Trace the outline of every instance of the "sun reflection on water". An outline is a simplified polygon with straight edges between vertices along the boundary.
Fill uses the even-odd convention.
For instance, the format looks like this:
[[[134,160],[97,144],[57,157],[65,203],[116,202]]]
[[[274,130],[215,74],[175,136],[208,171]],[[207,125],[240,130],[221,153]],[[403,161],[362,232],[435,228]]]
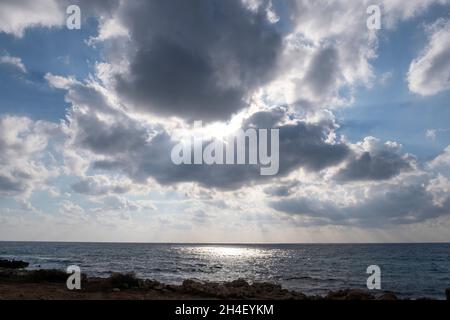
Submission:
[[[261,257],[267,255],[268,253],[258,248],[239,247],[225,246],[198,246],[200,247],[183,248],[188,250],[192,254],[203,256],[211,258],[250,258]]]
[[[208,247],[203,249],[202,251],[211,255],[219,256],[234,257],[242,257],[257,256],[259,255],[257,251],[257,250],[247,248],[231,247],[222,247],[218,246],[220,247]]]

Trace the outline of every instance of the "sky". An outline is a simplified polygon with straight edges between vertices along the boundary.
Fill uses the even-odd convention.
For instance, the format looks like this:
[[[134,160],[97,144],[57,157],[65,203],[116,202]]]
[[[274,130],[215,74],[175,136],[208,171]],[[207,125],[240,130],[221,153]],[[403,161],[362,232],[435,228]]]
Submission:
[[[1,0],[0,5],[0,240],[60,241],[281,243],[296,242],[450,242],[450,0],[309,1],[305,0],[203,0],[197,1],[109,0],[101,1],[51,0],[25,1]],[[219,139],[243,129],[279,129],[279,169],[277,175],[263,176],[255,165],[175,165],[171,160],[171,150],[180,140],[179,132],[193,134],[195,121],[202,121],[202,132]],[[80,30],[67,27],[69,5],[80,7]],[[375,4],[380,10],[380,28],[368,28],[368,7]]]

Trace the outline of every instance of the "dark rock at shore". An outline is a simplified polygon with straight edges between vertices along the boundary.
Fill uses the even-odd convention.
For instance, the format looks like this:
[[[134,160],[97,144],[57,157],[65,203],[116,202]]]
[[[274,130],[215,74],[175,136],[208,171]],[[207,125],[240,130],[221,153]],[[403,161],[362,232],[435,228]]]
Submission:
[[[109,281],[110,281],[112,286],[116,288],[123,289],[139,288],[139,279],[137,279],[133,273],[122,274],[120,273],[114,273],[110,276]]]
[[[302,294],[284,289],[280,285],[266,282],[256,282],[251,284],[244,280],[240,279],[229,282],[222,283],[216,282],[205,282],[197,280],[188,279],[183,282],[180,288],[183,293],[197,295],[207,297],[212,297],[222,299],[306,299],[306,296]]]
[[[397,296],[393,292],[388,292],[374,293],[367,290],[357,289],[342,289],[344,290],[333,291],[329,292],[325,299],[328,300],[388,300],[392,301],[394,300],[398,300]]]
[[[186,279],[180,286],[174,285],[165,285],[153,280],[144,280],[140,286],[142,288],[166,292],[178,293],[187,295],[207,298],[230,299],[264,299],[287,300],[295,299],[296,300],[319,300],[323,299],[330,300],[398,300],[397,296],[391,292],[372,293],[367,290],[355,289],[347,289],[329,292],[327,296],[323,297],[319,296],[307,296],[302,293],[283,289],[281,285],[267,282],[260,282],[250,283],[242,279],[226,282],[216,282],[202,281],[194,279]]]
[[[39,270],[33,270],[26,273],[26,278],[31,282],[49,282],[62,283],[66,282],[67,279],[69,275],[65,272],[60,270],[52,269],[41,269]]]
[[[393,301],[398,300],[397,296],[393,293],[391,292],[388,292],[384,293],[376,298],[378,300],[382,300]]]
[[[342,290],[334,291],[328,293],[328,295],[324,298],[327,300],[374,300],[376,299],[375,295],[372,294],[366,291],[359,289],[346,289]]]
[[[139,280],[138,284],[139,288],[145,289],[148,290],[161,290],[166,288],[166,285],[163,284],[155,280],[146,279],[144,280]]]
[[[166,284],[153,280],[136,278],[133,273],[125,274],[115,273],[107,278],[87,277],[82,273],[82,293],[86,295],[100,293],[98,292],[121,294],[114,298],[125,298],[138,297],[195,299],[201,298],[218,299],[231,299],[296,300],[399,300],[393,292],[373,291],[358,289],[346,289],[335,291],[331,291],[325,296],[307,296],[302,293],[283,289],[281,285],[268,282],[258,282],[250,283],[243,279],[226,282],[213,282],[190,279],[184,280],[182,285]],[[59,286],[66,282],[68,275],[64,270],[23,270],[0,268],[0,284],[16,285],[32,283],[47,283]],[[450,287],[445,292],[446,298],[450,301]]]
[[[12,261],[0,259],[0,268],[15,269],[20,269],[25,268],[29,266],[29,263],[22,261],[18,261],[12,260]]]
[[[48,282],[59,283],[67,281],[68,274],[63,271],[59,270],[51,269],[29,270],[6,269],[2,269],[0,273],[0,282],[17,283],[31,283]]]

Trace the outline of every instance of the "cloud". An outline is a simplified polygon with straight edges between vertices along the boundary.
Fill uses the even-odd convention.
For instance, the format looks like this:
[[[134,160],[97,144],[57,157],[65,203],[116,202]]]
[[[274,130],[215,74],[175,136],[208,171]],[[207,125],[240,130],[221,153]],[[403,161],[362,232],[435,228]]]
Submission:
[[[27,73],[27,70],[25,66],[22,62],[21,58],[17,57],[10,56],[9,54],[5,54],[7,55],[0,56],[0,64],[10,65],[16,68],[23,73]]]
[[[77,182],[71,185],[71,189],[76,192],[82,194],[96,196],[110,194],[122,194],[128,192],[131,188],[131,186],[125,182],[112,182],[109,178],[105,176],[98,176],[89,176],[81,179]]]
[[[65,150],[73,150],[70,154],[87,154],[93,170],[121,172],[137,183],[146,183],[149,177],[164,185],[188,182],[196,182],[204,186],[222,189],[229,189],[266,181],[271,177],[261,176],[257,165],[242,165],[236,166],[218,165],[202,166],[173,164],[170,157],[173,146],[178,142],[171,134],[170,130],[160,125],[155,125],[131,116],[113,104],[112,100],[108,98],[105,91],[89,82],[83,84],[66,78],[47,76],[48,80],[55,86],[67,90],[66,98],[74,106],[68,113],[64,128],[68,138]],[[316,172],[339,164],[346,159],[350,152],[349,147],[343,143],[330,140],[336,127],[332,119],[325,119],[309,122],[298,119],[294,121],[286,108],[274,108],[264,111],[258,111],[249,115],[241,121],[243,128],[265,128],[269,125],[273,125],[280,130],[280,165],[279,176],[284,176],[300,168]]]
[[[354,94],[359,86],[371,87],[376,77],[371,61],[377,57],[378,39],[378,31],[367,31],[366,22],[368,16],[366,10],[369,5],[379,5],[382,10],[382,28],[393,28],[398,21],[407,20],[424,13],[428,8],[437,3],[442,3],[446,1],[423,1],[419,0],[409,1],[396,1],[388,0],[347,2],[343,1],[321,1],[291,0],[283,3],[290,16],[279,13],[281,20],[288,25],[288,32],[284,36],[284,43],[278,64],[278,69],[276,75],[268,85],[263,87],[263,96],[270,101],[277,104],[288,104],[294,106],[300,111],[304,109],[333,109],[352,104],[355,98]]]
[[[366,11],[367,5],[363,2],[346,3],[341,1],[299,1],[282,2],[288,8],[289,16],[280,14],[281,20],[288,24],[287,32],[284,36],[284,40],[276,74],[270,83],[262,88],[262,96],[273,104],[282,105],[286,104],[294,107],[297,112],[331,109],[350,104],[353,100],[353,92],[359,86],[369,86],[374,78],[374,73],[370,62],[376,55],[377,37],[375,32],[361,32],[361,28],[366,28]]]
[[[450,22],[445,20],[440,20],[433,25],[429,29],[430,34],[429,41],[420,56],[414,59],[409,66],[408,79],[409,90],[420,95],[425,96],[433,95],[446,90],[450,90]]]
[[[235,166],[212,165],[208,166],[174,165],[170,158],[171,150],[177,142],[166,129],[146,124],[113,107],[101,91],[90,84],[72,83],[67,87],[69,100],[76,106],[82,106],[89,109],[77,108],[68,113],[67,131],[71,141],[67,149],[80,150],[73,153],[91,152],[91,168],[105,173],[112,172],[121,172],[136,182],[145,184],[150,177],[163,185],[169,185],[187,182],[194,182],[206,187],[222,189],[231,189],[261,183],[267,183],[270,179],[286,176],[297,169],[303,169],[309,172],[317,172],[344,164],[335,177],[339,182],[360,181],[378,181],[390,179],[413,168],[415,159],[411,156],[402,154],[400,145],[393,142],[382,143],[377,139],[369,137],[359,144],[352,145],[337,141],[334,137],[336,126],[332,117],[309,122],[298,119],[294,121],[287,108],[275,108],[250,114],[242,122],[244,128],[268,128],[275,127],[280,130],[280,168],[278,177],[264,177],[259,174],[259,167],[255,165]]]
[[[3,0],[0,4],[0,32],[12,34],[17,37],[22,37],[26,29],[28,28],[40,26],[41,27],[50,27],[62,25],[65,20],[65,10],[62,9],[58,1],[52,0],[29,1],[19,0]]]
[[[427,9],[434,5],[439,4],[448,4],[448,0],[412,0],[408,1],[396,0],[382,0],[384,1],[379,1],[384,10],[383,11],[383,20],[387,27],[391,28],[395,27],[398,22],[413,18],[414,17],[426,13]]]
[[[22,181],[15,180],[14,181],[12,177],[4,176],[0,175],[0,195],[2,191],[3,192],[18,192],[16,193],[23,192],[25,189],[26,185],[20,182]]]
[[[237,166],[217,165],[204,166],[186,165],[175,166],[170,159],[170,151],[175,143],[167,133],[161,133],[156,136],[137,152],[132,152],[134,163],[133,168],[125,167],[132,178],[136,180],[141,180],[147,177],[152,177],[162,184],[171,184],[183,182],[196,182],[204,186],[222,189],[231,189],[266,181],[274,177],[261,176],[257,165],[241,165]],[[340,163],[348,155],[348,147],[342,144],[331,144],[324,141],[329,128],[322,124],[316,125],[304,123],[300,121],[295,124],[279,127],[280,133],[280,165],[279,176],[284,176],[297,169],[304,168],[315,172]],[[124,164],[129,162],[124,160]]]
[[[450,129],[444,128],[439,128],[435,129],[427,129],[425,132],[425,137],[430,140],[435,142],[439,135],[447,133],[450,131]]]
[[[87,224],[90,218],[88,214],[84,208],[70,200],[62,200],[59,204],[57,213],[57,218],[60,224],[76,225],[77,224]]]
[[[290,195],[294,192],[295,187],[296,187],[301,184],[300,183],[299,181],[291,181],[285,184],[274,185],[267,187],[264,189],[264,193],[270,196],[277,197],[286,197]]]
[[[307,1],[297,0],[282,2],[288,15],[271,1],[246,1],[232,0],[225,3],[205,1],[195,6],[176,3],[164,4],[154,1],[128,3],[124,2],[117,7],[111,6],[107,15],[101,21],[97,41],[107,40],[106,61],[101,77],[110,90],[116,92],[126,105],[133,106],[140,111],[167,117],[179,117],[189,120],[227,120],[233,114],[249,106],[249,102],[261,95],[276,105],[290,104],[300,110],[308,106],[316,109],[333,108],[352,103],[354,89],[360,85],[370,86],[375,76],[370,61],[375,58],[378,43],[376,32],[360,32],[361,28],[366,28],[366,9],[370,1],[356,2],[351,4],[340,1]],[[423,12],[433,4],[443,1],[408,1],[377,1],[380,6],[386,8],[384,17],[392,25],[397,21],[411,18]],[[271,21],[267,15],[278,16],[277,22]],[[119,28],[112,28],[111,21]]]
[[[426,138],[430,140],[435,141],[436,139],[436,134],[437,130],[435,129],[427,129],[425,133]]]
[[[363,142],[355,146],[358,150],[351,160],[336,174],[336,179],[341,182],[358,181],[383,180],[391,179],[403,172],[412,170],[414,166],[414,158],[410,155],[405,155],[401,154],[401,146],[394,142],[381,143],[378,139],[371,137],[366,137]]]
[[[246,119],[243,125],[244,128],[265,128],[269,129],[278,126],[283,119],[286,115],[286,109],[282,108],[274,108],[269,111],[263,110],[265,111],[259,111],[254,113]]]
[[[50,166],[50,160],[43,156],[42,152],[47,148],[50,135],[58,135],[58,126],[54,124],[43,121],[33,121],[27,117],[7,116],[0,116],[0,195],[18,195],[27,193],[45,183],[46,179],[55,174],[54,170]]]
[[[429,167],[433,169],[440,168],[438,167],[450,166],[450,145],[444,149],[444,151],[435,158],[428,163]]]
[[[280,164],[280,173],[287,172],[295,168],[302,167],[316,172],[331,166],[337,165],[346,159],[350,151],[346,144],[339,142],[333,143],[327,142],[327,138],[333,132],[335,123],[325,121],[315,124],[305,123],[300,121],[295,124],[283,126],[279,127],[280,131]]]
[[[93,212],[99,212],[108,211],[113,212],[115,211],[120,213],[129,212],[135,212],[145,210],[156,210],[156,208],[151,202],[147,201],[133,201],[117,195],[110,195],[97,200],[95,201],[100,204],[100,207],[95,208]]]
[[[41,0],[37,1],[17,0],[2,0],[0,3],[0,31],[20,38],[24,36],[25,31],[32,28],[42,27],[46,28],[59,27],[65,26],[67,16],[66,11],[67,7],[71,5],[78,5],[81,10],[81,16],[84,22],[91,17],[98,17],[109,18],[113,9],[118,6],[119,0],[104,0],[100,1],[82,0]]]
[[[73,108],[69,113],[65,131],[69,137],[66,149],[80,150],[79,154],[88,151],[92,157],[91,168],[97,170],[120,172],[138,183],[145,183],[151,178],[164,185],[188,182],[196,182],[204,186],[222,189],[229,189],[266,181],[271,177],[260,175],[259,165],[241,165],[237,166],[221,165],[174,165],[170,157],[173,146],[178,142],[167,129],[147,124],[110,106],[109,112],[105,105],[100,107]],[[311,124],[299,119],[288,124],[281,124],[277,127],[280,131],[280,166],[279,175],[284,176],[295,170],[302,168],[316,172],[338,164],[345,160],[350,151],[347,145],[329,140],[336,125],[331,121],[326,120]],[[267,119],[282,119],[286,116],[276,107],[273,111],[259,112],[243,120],[246,125],[267,125]],[[77,91],[85,92],[87,85],[73,84],[68,90],[68,96],[74,105],[80,105],[78,99],[86,100],[86,96],[80,95]],[[106,100],[97,96],[102,96],[102,92],[94,90],[91,98],[93,103],[97,102],[103,105]],[[80,190],[87,186],[83,184],[78,186]]]
[[[247,101],[255,90],[269,80],[274,70],[282,42],[282,38],[275,27],[267,18],[266,9],[248,10],[240,0],[220,1],[199,1],[194,5],[180,1],[171,2],[147,1],[123,2],[113,18],[126,29],[130,40],[123,52],[127,63],[126,72],[115,73],[115,90],[130,104],[135,106],[139,111],[168,116],[176,116],[190,120],[224,120],[248,105]]]
[[[319,196],[301,196],[280,200],[270,202],[270,206],[277,210],[291,215],[308,218],[310,222],[317,224],[352,225],[367,227],[372,227],[391,226],[399,224],[409,224],[416,223],[450,214],[450,198],[447,194],[441,205],[435,203],[433,194],[427,190],[426,186],[419,184],[399,184],[397,185],[385,185],[370,189],[366,191],[364,196],[356,201],[342,204],[338,202],[324,199]]]
[[[336,87],[335,81],[336,81],[339,69],[340,69],[339,62],[338,52],[336,48],[332,47],[325,47],[317,51],[313,57],[308,70],[305,76],[305,85],[309,86],[311,90],[315,95],[319,95],[328,92]]]

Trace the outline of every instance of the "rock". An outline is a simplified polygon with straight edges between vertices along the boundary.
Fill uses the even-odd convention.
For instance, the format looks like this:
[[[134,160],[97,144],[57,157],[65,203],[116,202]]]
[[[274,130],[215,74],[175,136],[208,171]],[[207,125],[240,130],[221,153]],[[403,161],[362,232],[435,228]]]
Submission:
[[[26,274],[25,276],[29,281],[34,282],[47,282],[62,283],[67,281],[68,275],[67,273],[61,270],[53,269],[42,269],[38,270],[33,270],[27,273]]]
[[[450,288],[447,288],[445,291],[445,293],[447,301],[450,301]]]
[[[170,292],[177,292],[179,287],[175,285],[166,285],[161,283],[160,285],[155,287],[155,290],[166,290]]]
[[[234,281],[221,283],[215,282],[200,282],[202,281],[188,279],[184,281],[180,288],[182,293],[212,298],[227,299],[306,299],[307,297],[303,294],[282,289],[281,285],[265,282],[249,284],[246,280],[240,279]]]
[[[0,267],[3,268],[14,269],[18,269],[25,268],[29,266],[29,263],[23,261],[19,261],[11,260],[13,261],[5,260],[1,260],[0,258]]]
[[[208,293],[209,290],[208,290],[211,285],[211,283],[204,283],[196,280],[188,279],[184,280],[181,286],[183,291],[187,293],[196,294],[203,294]]]
[[[165,289],[170,290],[168,291],[172,291],[174,290],[170,287],[168,287],[166,288],[165,285],[161,284],[156,284],[158,285],[154,285],[152,288],[152,289],[157,290],[161,290]]]
[[[347,295],[346,300],[372,300],[375,298],[374,295],[371,294],[362,290],[354,289],[355,290],[350,290],[349,294]]]
[[[341,290],[333,292],[329,292],[325,299],[330,300],[374,300],[375,296],[368,292],[360,289],[343,289],[345,290]]]
[[[139,279],[137,279],[133,273],[121,274],[123,273],[114,273],[110,276],[109,280],[113,288],[114,287],[124,289],[134,288],[138,288],[139,286]]]
[[[160,290],[164,288],[164,285],[157,281],[153,280],[145,279],[147,280],[139,280],[139,288],[145,289],[147,290],[152,289],[156,290]]]
[[[235,280],[225,284],[227,285],[225,286],[236,288],[241,288],[243,287],[248,288],[250,286],[248,282],[241,278],[237,279],[239,280]]]
[[[258,282],[250,283],[242,279],[229,282],[212,282],[193,279],[185,280],[181,285],[161,283],[157,281],[140,279],[131,274],[126,275],[116,274],[109,278],[103,278],[87,277],[82,273],[83,293],[88,297],[98,297],[98,293],[105,294],[111,298],[138,299],[144,298],[169,299],[248,299],[273,300],[355,300],[396,300],[397,296],[393,292],[374,291],[355,289],[348,289],[329,292],[327,296],[307,296],[302,293],[284,289],[278,284],[267,282]],[[14,288],[16,284],[37,283],[43,283],[42,287],[47,287],[53,294],[56,288],[65,288],[64,284],[68,277],[67,273],[61,270],[21,270],[2,268],[0,272],[0,281],[2,285],[7,284]],[[31,289],[26,289],[24,298],[37,299],[36,293]],[[446,297],[450,300],[450,288],[445,290]],[[16,298],[17,295],[5,295],[2,291],[2,297]],[[61,294],[66,291],[57,289]],[[134,290],[125,290],[132,287]]]
[[[377,300],[386,300],[391,301],[398,300],[397,296],[393,293],[391,292],[387,292],[377,297]]]
[[[281,285],[271,283],[267,282],[257,282],[252,285],[257,291],[258,292],[278,292],[282,291],[282,289]]]

